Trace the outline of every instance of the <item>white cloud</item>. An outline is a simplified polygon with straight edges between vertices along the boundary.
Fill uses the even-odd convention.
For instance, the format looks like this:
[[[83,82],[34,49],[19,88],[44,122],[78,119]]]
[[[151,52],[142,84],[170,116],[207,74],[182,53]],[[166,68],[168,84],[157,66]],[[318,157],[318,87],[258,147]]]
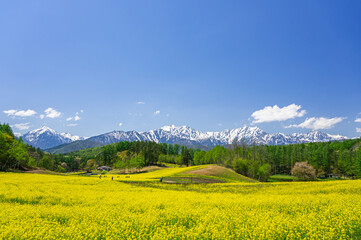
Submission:
[[[145,104],[145,102],[140,101],[135,104],[141,105]]]
[[[20,130],[26,130],[30,128],[29,124],[31,123],[20,123],[18,124],[11,125],[11,127],[14,127]]]
[[[83,111],[85,110],[80,110],[81,113],[85,112]]]
[[[9,116],[24,117],[29,117],[34,115],[37,113],[33,110],[29,109],[25,111],[23,110],[18,111],[16,110],[8,110],[2,111]]]
[[[44,119],[45,117],[45,115],[41,114],[40,117],[40,119]]]
[[[70,123],[72,124],[67,124],[67,126],[72,127],[78,126],[78,124],[76,123]]]
[[[61,113],[54,109],[50,107],[44,111],[46,113],[46,117],[51,118],[56,118],[61,116]]]
[[[260,110],[256,111],[250,116],[254,118],[254,119],[252,123],[260,123],[267,122],[280,121],[284,121],[286,120],[304,116],[306,114],[306,110],[301,110],[301,105],[291,104],[288,106],[284,106],[286,107],[281,108],[276,105],[272,106],[267,106],[264,108]]]
[[[16,115],[14,114],[18,111],[16,110],[4,110],[6,111],[2,111],[9,116],[11,116]]]
[[[156,110],[154,113],[154,115],[159,115],[160,114],[160,110]]]
[[[76,112],[74,117],[70,117],[66,118],[66,121],[70,121],[75,120],[73,121],[78,121],[82,118],[79,116],[79,112]],[[80,109],[80,113],[83,113],[85,111],[81,110]]]
[[[119,126],[122,126],[124,124],[122,123],[120,121]]]
[[[327,129],[333,128],[336,124],[341,122],[346,118],[344,117],[326,118],[322,117],[318,118],[313,117],[311,118],[307,118],[303,123],[296,125],[298,124],[286,126],[286,128],[293,128],[291,127],[298,128],[306,128],[314,130]]]
[[[356,132],[359,133],[361,133],[361,128],[356,128]]]
[[[361,118],[358,118],[354,120],[356,121],[354,122],[361,123]]]

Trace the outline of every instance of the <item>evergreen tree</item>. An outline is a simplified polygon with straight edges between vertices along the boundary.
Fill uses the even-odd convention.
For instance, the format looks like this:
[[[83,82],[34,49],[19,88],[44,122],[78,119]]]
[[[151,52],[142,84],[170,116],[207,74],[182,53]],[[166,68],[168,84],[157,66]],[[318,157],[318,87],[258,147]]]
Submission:
[[[189,165],[191,161],[192,160],[191,155],[188,149],[189,148],[185,148],[182,155],[182,164],[188,166],[189,166]]]

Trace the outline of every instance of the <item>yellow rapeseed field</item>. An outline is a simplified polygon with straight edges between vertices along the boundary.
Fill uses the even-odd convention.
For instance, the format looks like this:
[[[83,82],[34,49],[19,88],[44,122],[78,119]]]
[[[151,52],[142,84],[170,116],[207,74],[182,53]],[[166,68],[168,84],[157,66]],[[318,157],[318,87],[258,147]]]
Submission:
[[[115,181],[116,180],[123,181],[131,181],[129,182],[140,181],[142,182],[147,181],[155,181],[155,179],[158,179],[162,177],[170,176],[183,173],[184,172],[190,171],[206,167],[210,165],[200,165],[202,166],[181,167],[172,167],[159,170],[140,174],[122,174],[124,175],[106,174],[104,177],[109,178],[113,177]]]
[[[361,239],[361,180],[347,181],[292,183],[239,183],[178,185],[155,182],[143,182],[127,183],[113,180],[109,177],[100,179],[96,177],[47,175],[16,173],[0,173],[0,239]]]

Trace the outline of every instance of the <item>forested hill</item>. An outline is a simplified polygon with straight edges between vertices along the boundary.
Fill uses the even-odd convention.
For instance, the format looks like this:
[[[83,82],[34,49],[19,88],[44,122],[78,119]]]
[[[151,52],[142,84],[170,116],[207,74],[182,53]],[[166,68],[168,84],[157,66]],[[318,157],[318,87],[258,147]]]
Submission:
[[[63,153],[67,153],[77,151],[84,149],[95,148],[102,146],[106,145],[105,144],[88,140],[79,140],[73,142],[60,145],[47,149],[43,150],[46,152],[54,154]]]
[[[32,159],[29,155],[27,149],[27,145],[20,139],[16,139],[12,130],[8,124],[0,124],[0,170],[2,171],[10,169],[22,169],[27,166],[31,164]]]

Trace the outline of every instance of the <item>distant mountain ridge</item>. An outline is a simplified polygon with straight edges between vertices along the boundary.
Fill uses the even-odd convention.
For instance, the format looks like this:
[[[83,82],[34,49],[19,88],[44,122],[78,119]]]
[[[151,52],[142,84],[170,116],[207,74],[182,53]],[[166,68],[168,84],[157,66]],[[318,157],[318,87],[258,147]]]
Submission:
[[[236,139],[239,141],[245,141],[249,144],[276,145],[281,145],[314,142],[318,142],[339,141],[348,139],[347,137],[336,135],[332,135],[318,131],[313,131],[305,134],[297,133],[286,135],[282,133],[269,134],[257,127],[244,127],[230,130],[226,130],[219,132],[202,132],[186,126],[177,126],[172,125],[166,126],[159,129],[151,130],[147,132],[127,131],[115,131],[88,138],[81,137],[63,133],[59,133],[49,128],[45,127],[35,130],[23,135],[24,141],[34,146],[43,149],[48,149],[63,144],[81,140],[84,140],[95,143],[100,143],[104,145],[124,141],[153,141],[159,143],[167,143],[191,146],[210,146],[231,144]],[[79,144],[78,142],[77,146],[86,146],[90,144]],[[75,150],[74,143],[72,149]]]
[[[349,138],[338,135],[332,135],[318,131],[313,131],[306,134],[296,133],[290,135],[286,135],[282,133],[269,134],[257,127],[244,127],[230,130],[226,130],[219,132],[202,132],[186,126],[177,126],[171,125],[147,132],[142,132],[130,131],[126,132],[122,131],[115,131],[92,137],[87,139],[96,142],[101,142],[107,144],[123,141],[152,141],[160,143],[179,143],[195,145],[201,145],[210,146],[231,144],[236,139],[239,141],[245,140],[249,144],[279,145],[314,142],[323,142],[341,140],[345,140]]]

